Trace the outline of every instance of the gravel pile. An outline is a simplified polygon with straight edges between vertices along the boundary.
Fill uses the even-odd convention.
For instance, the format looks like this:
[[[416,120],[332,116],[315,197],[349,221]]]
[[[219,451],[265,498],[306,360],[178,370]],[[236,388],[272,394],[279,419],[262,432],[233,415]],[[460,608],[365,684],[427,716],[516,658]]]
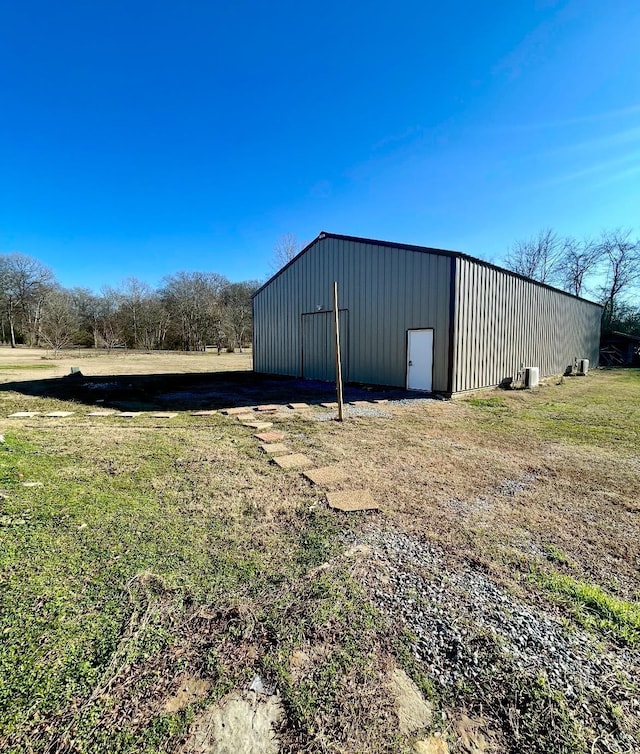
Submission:
[[[389,418],[393,415],[388,411],[372,406],[348,406],[344,405],[344,414],[345,418],[364,417],[370,417]],[[322,412],[314,413],[311,417],[317,421],[324,421],[335,420],[337,416],[337,409],[333,410],[327,410]]]
[[[624,648],[600,647],[591,636],[581,630],[569,630],[554,618],[508,594],[484,574],[468,566],[454,572],[449,570],[440,552],[431,545],[402,533],[373,531],[362,540],[372,548],[365,580],[373,602],[392,622],[403,624],[415,638],[413,645],[414,655],[431,679],[446,693],[471,686],[488,694],[494,689],[482,688],[496,679],[496,664],[511,675],[532,680],[543,677],[552,691],[561,693],[581,724],[598,733],[603,746],[593,751],[627,752],[639,750],[639,740],[619,729],[608,710],[607,702],[621,706],[626,718],[640,719],[640,700],[636,684],[640,676],[640,652]]]

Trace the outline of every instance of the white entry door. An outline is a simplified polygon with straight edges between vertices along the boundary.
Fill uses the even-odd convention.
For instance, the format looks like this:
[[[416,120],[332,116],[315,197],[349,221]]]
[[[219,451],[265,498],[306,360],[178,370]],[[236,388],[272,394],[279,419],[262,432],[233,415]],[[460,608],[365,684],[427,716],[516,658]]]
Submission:
[[[433,329],[421,329],[419,330],[408,330],[407,349],[407,389],[411,390],[432,391],[433,353]]]

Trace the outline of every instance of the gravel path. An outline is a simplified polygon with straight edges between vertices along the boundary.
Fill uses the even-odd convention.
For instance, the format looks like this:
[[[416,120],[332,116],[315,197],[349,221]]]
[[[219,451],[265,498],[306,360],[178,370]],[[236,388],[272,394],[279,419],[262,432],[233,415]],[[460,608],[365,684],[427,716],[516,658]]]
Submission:
[[[399,532],[382,532],[373,528],[358,543],[372,547],[371,556],[365,563],[364,582],[375,605],[393,622],[405,626],[415,638],[412,645],[414,656],[445,697],[463,698],[470,688],[491,707],[491,698],[502,695],[503,703],[509,696],[508,690],[498,686],[517,679],[540,685],[543,680],[550,692],[562,694],[573,718],[587,733],[593,752],[640,752],[640,739],[618,725],[613,705],[619,707],[627,721],[634,720],[640,725],[640,699],[637,688],[640,671],[640,652],[599,642],[586,632],[568,628],[556,618],[512,596],[483,573],[464,564],[456,572],[449,569],[441,552],[433,545]]]

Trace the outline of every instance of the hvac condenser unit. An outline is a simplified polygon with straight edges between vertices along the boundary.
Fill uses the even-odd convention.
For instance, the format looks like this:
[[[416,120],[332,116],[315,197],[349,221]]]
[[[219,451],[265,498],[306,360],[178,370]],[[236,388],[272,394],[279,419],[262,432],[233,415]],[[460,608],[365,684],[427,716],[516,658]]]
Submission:
[[[525,387],[529,388],[529,389],[533,388],[538,387],[539,383],[539,367],[526,367],[525,370]]]

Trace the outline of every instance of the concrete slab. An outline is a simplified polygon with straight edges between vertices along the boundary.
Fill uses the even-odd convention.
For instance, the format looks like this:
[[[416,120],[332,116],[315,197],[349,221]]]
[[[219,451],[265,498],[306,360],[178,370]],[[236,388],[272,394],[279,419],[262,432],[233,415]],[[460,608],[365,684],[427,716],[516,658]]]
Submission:
[[[319,485],[328,485],[343,482],[348,478],[348,474],[342,469],[336,466],[327,466],[314,469],[309,469],[302,474],[313,483]]]
[[[147,412],[137,412],[132,411],[128,412],[122,412],[117,416],[124,418],[135,418],[142,415]]]
[[[76,412],[70,411],[54,411],[46,413],[45,412],[44,416],[49,417],[57,417],[62,418],[70,416],[74,414]]]
[[[307,403],[301,402],[297,402],[295,403],[289,403],[288,406],[289,408],[297,410],[302,410],[309,409],[311,408],[309,404]]]
[[[233,415],[233,419],[234,418],[241,422],[251,421],[257,418],[253,412],[250,413],[246,412],[245,413]]]
[[[326,408],[333,409],[338,408],[338,403],[336,402],[324,402],[320,404],[321,406]]]
[[[388,404],[389,400],[387,399],[374,399],[374,403],[382,405],[384,404]]]
[[[225,414],[229,416],[234,416],[252,411],[252,407],[248,407],[234,407],[222,410],[221,413]]]
[[[112,416],[116,414],[116,412],[114,411],[93,411],[95,412],[90,412],[86,415],[92,417],[103,417]]]
[[[40,412],[36,412],[20,411],[9,415],[8,418],[29,418],[34,417],[40,415]]]
[[[273,412],[278,411],[281,407],[280,405],[272,404],[264,404],[262,405],[258,405],[256,409],[259,412]]]
[[[200,416],[198,417],[207,416],[211,416],[216,414],[218,412],[215,410],[198,410],[200,411],[192,412],[191,415],[194,416]]]
[[[282,443],[265,443],[260,445],[261,449],[270,455],[289,454],[292,452],[290,450],[286,445]]]
[[[305,455],[297,453],[298,454],[293,454],[275,457],[272,459],[276,464],[282,468],[287,469],[304,468],[313,465],[313,461]]]
[[[370,407],[372,404],[372,402],[367,400],[356,400],[354,401],[350,401],[349,404],[350,405],[358,407],[360,406],[363,407]]]
[[[159,418],[170,419],[174,418],[179,414],[175,413],[167,413],[159,412],[161,413],[157,413],[151,414],[152,419],[153,418]]]
[[[347,512],[370,510],[376,510],[380,507],[375,503],[369,490],[365,489],[331,492],[327,493],[327,503],[332,508]]]
[[[253,421],[249,421],[247,422],[243,422],[243,425],[257,430],[264,430],[268,429],[273,426],[273,422]]]
[[[265,443],[278,442],[285,438],[285,433],[276,431],[267,431],[269,432],[258,433],[254,435],[257,439]]]

